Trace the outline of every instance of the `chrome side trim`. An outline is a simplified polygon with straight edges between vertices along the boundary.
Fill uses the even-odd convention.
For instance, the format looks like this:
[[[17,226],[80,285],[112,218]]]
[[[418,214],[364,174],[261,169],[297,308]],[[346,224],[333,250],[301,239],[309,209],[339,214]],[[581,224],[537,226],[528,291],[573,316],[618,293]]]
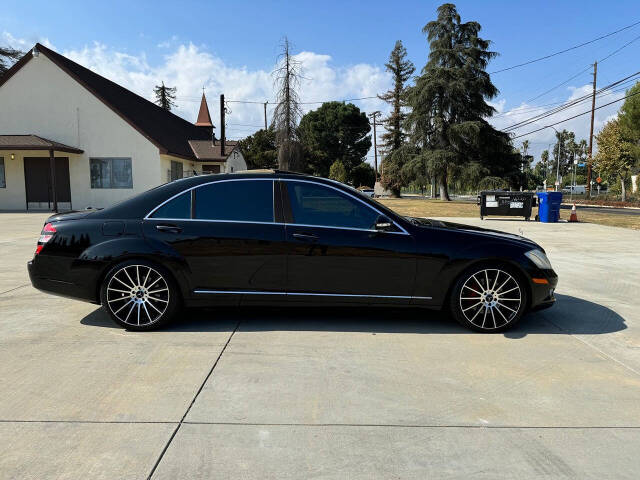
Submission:
[[[223,223],[246,224],[276,225],[286,225],[281,222],[271,222],[255,221],[233,220],[226,220],[204,219],[187,219],[171,218],[153,217],[151,218],[145,218],[145,220],[162,221],[198,222],[217,223]]]
[[[401,299],[410,299],[431,300],[433,297],[415,296],[391,295],[352,294],[313,293],[297,292],[283,292],[261,291],[225,290],[196,289],[193,293],[200,294],[222,294],[255,295],[271,295],[294,296],[313,296],[336,297],[378,298]]]
[[[145,220],[162,221],[180,221],[218,223],[252,224],[272,225],[276,225],[297,227],[320,228],[325,228],[343,230],[369,232],[373,233],[396,234],[405,235],[405,232],[398,232],[380,231],[373,229],[363,229],[348,227],[327,226],[321,225],[312,225],[291,223],[277,222],[244,221],[242,220],[223,220],[201,219],[182,219],[172,218],[152,217]]]

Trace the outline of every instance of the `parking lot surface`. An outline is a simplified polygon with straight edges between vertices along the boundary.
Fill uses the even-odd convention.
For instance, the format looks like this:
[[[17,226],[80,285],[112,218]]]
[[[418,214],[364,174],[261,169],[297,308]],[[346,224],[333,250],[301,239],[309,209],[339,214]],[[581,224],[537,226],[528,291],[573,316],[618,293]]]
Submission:
[[[640,469],[640,232],[591,224],[543,224],[524,221],[463,219],[458,221],[525,235],[542,244],[560,277],[557,306],[527,316],[511,332],[489,335],[468,332],[438,312],[406,310],[199,310],[185,312],[180,322],[163,331],[136,334],[116,327],[98,306],[39,293],[30,286],[26,269],[46,214],[4,214],[0,214],[0,373],[2,384],[0,416],[0,478],[133,479],[219,478],[223,479],[342,478],[636,478]]]

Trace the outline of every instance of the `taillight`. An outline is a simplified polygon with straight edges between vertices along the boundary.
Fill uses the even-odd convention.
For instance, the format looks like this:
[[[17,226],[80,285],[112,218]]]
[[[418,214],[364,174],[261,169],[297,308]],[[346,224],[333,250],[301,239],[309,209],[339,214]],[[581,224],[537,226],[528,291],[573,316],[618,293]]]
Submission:
[[[40,237],[39,237],[35,253],[35,256],[39,254],[43,248],[44,244],[45,244],[51,239],[53,235],[56,231],[55,227],[51,223],[47,223],[42,230]]]

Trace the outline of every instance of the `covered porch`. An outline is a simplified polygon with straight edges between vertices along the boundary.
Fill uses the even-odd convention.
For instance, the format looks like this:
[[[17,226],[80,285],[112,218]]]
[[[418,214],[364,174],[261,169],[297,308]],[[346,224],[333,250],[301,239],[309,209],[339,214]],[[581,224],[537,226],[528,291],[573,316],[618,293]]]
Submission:
[[[69,155],[75,155],[82,154],[84,150],[31,134],[23,135],[0,135],[0,210],[6,209],[47,210],[57,212],[61,210],[69,210],[73,208],[71,200],[71,186],[69,170]]]

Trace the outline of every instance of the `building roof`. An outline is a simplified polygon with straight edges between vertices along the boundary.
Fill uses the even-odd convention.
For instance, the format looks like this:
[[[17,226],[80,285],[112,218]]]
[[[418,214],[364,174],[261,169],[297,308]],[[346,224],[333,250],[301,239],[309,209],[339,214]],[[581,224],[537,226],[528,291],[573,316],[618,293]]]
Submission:
[[[211,120],[207,103],[206,98],[204,92],[203,93],[197,119],[195,125],[197,126],[210,127],[214,128]]]
[[[210,140],[190,140],[189,144],[197,160],[202,161],[225,161],[231,153],[237,146],[237,142],[228,140],[225,143],[225,155],[222,155],[221,148],[221,143],[219,140],[214,143]]]
[[[52,150],[60,152],[83,154],[83,150],[38,136],[29,134],[30,135],[0,135],[0,150]]]
[[[190,159],[195,157],[188,140],[206,140],[211,138],[211,133],[162,108],[142,97],[78,64],[37,42],[35,48],[78,82],[155,145],[159,148],[160,153],[168,154]],[[29,61],[35,59],[30,51],[8,70],[0,79],[0,87]]]

